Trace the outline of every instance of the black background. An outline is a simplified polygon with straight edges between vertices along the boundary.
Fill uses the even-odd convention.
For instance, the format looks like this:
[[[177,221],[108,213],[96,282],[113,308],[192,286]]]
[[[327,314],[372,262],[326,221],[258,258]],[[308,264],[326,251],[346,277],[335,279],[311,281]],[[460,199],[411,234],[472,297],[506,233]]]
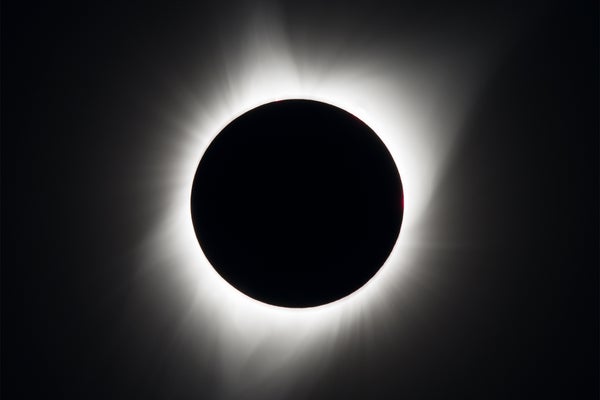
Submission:
[[[425,219],[438,227],[430,240],[469,244],[428,253],[420,268],[436,282],[409,300],[413,310],[401,318],[391,311],[385,335],[372,337],[377,344],[367,355],[351,348],[334,355],[331,365],[306,388],[299,382],[293,393],[303,398],[598,398],[598,10],[595,1],[530,3],[526,8],[510,2],[494,4],[408,4],[368,2],[288,3],[281,5],[288,24],[317,32],[352,31],[356,35],[382,36],[390,43],[401,39],[407,25],[420,27],[421,35],[451,35],[473,27],[467,21],[490,20],[510,26],[513,13],[525,22],[500,60],[469,116]],[[3,2],[2,11],[2,398],[211,398],[216,380],[210,363],[195,363],[164,345],[180,314],[176,301],[166,301],[163,309],[153,309],[146,299],[168,297],[166,288],[156,287],[136,296],[132,248],[148,229],[154,213],[136,187],[136,167],[148,133],[162,123],[154,105],[170,102],[165,82],[176,76],[179,82],[195,82],[220,66],[213,30],[225,21],[242,20],[252,5],[243,3],[150,6],[145,4],[105,5]]]

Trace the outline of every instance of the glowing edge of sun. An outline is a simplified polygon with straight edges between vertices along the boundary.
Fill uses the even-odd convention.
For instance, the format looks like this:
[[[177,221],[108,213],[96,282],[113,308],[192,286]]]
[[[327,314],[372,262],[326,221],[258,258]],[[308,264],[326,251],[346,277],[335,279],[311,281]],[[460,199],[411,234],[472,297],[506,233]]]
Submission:
[[[175,120],[160,167],[166,179],[160,199],[165,211],[147,243],[144,262],[146,267],[167,270],[180,281],[179,295],[189,299],[188,322],[203,335],[198,347],[209,345],[217,348],[224,379],[233,379],[249,358],[257,352],[264,353],[263,362],[250,372],[265,378],[291,362],[296,364],[311,357],[320,357],[337,346],[340,338],[353,332],[355,328],[389,312],[390,304],[402,289],[402,278],[417,262],[421,251],[419,242],[420,224],[452,139],[442,114],[433,119],[432,97],[437,102],[435,86],[417,72],[400,74],[394,62],[379,64],[368,61],[377,58],[358,56],[337,64],[333,59],[300,59],[295,56],[283,33],[256,28],[249,33],[246,45],[225,55],[225,65],[215,73],[213,90],[205,88],[201,95],[188,95],[185,101],[191,113],[187,121]],[[399,237],[388,259],[373,278],[355,293],[330,304],[304,309],[278,307],[259,302],[236,290],[217,273],[204,256],[194,232],[190,209],[190,199],[193,180],[200,159],[213,138],[236,117],[262,104],[285,99],[309,99],[331,104],[352,113],[373,129],[388,148],[398,169],[404,189],[404,217]]]
[[[346,95],[335,97],[335,90],[329,95],[315,95],[313,91],[293,90],[285,85],[286,80],[281,80],[274,85],[279,90],[265,90],[261,95],[255,94],[245,99],[241,98],[238,106],[232,105],[222,118],[224,122],[218,123],[212,128],[197,130],[209,132],[205,137],[194,158],[190,160],[186,182],[186,190],[180,193],[178,201],[182,227],[187,237],[188,249],[194,249],[194,255],[190,255],[190,259],[201,260],[198,264],[196,272],[204,279],[210,277],[212,283],[204,284],[213,293],[219,292],[216,301],[227,304],[225,310],[244,310],[243,314],[251,313],[253,320],[272,317],[280,319],[285,315],[296,320],[301,319],[306,320],[329,316],[331,311],[339,312],[341,308],[355,308],[357,302],[364,302],[381,292],[383,279],[387,270],[391,273],[389,265],[398,265],[398,251],[402,246],[402,238],[410,233],[410,226],[414,225],[412,201],[417,196],[410,196],[417,193],[417,183],[410,179],[409,168],[402,168],[408,164],[401,159],[398,140],[394,140],[394,133],[407,128],[397,124],[392,132],[386,124],[373,120],[361,104],[353,103],[351,98]],[[221,130],[237,117],[254,108],[264,104],[285,99],[304,99],[318,101],[330,104],[350,112],[371,127],[380,137],[391,153],[402,179],[405,196],[405,208],[402,229],[395,246],[387,260],[376,275],[357,291],[337,301],[317,307],[303,308],[284,308],[263,303],[245,295],[225,281],[212,267],[202,252],[195,235],[190,212],[190,201],[193,179],[199,162],[208,145]],[[273,79],[269,76],[269,82],[274,83]],[[258,81],[255,75],[253,82]],[[407,159],[415,158],[407,155]],[[270,91],[274,93],[268,97]]]

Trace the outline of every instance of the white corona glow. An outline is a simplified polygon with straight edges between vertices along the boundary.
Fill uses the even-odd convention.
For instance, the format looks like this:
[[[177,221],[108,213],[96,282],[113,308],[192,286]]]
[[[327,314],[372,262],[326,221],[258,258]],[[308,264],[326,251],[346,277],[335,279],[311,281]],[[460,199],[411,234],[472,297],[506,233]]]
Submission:
[[[184,325],[201,338],[196,349],[200,358],[211,349],[225,389],[241,393],[245,388],[229,384],[244,374],[258,385],[274,378],[282,386],[273,390],[283,390],[285,378],[310,368],[314,373],[347,337],[362,329],[378,326],[376,321],[387,317],[393,304],[407,288],[402,287],[402,275],[413,273],[422,251],[419,239],[423,229],[423,216],[447,158],[466,107],[470,87],[450,95],[446,83],[455,77],[446,75],[443,79],[431,75],[432,68],[419,68],[419,60],[388,56],[384,49],[351,51],[342,59],[311,53],[310,48],[289,44],[276,16],[262,15],[239,32],[244,41],[236,46],[225,46],[224,64],[216,64],[211,89],[186,95],[184,102],[191,115],[173,118],[172,131],[164,133],[164,142],[155,172],[163,182],[155,202],[160,204],[161,216],[142,250],[142,271],[152,269],[174,276],[178,281],[177,294],[189,304]],[[405,200],[404,218],[398,240],[388,260],[371,280],[357,292],[336,302],[315,308],[291,309],[272,306],[253,300],[235,289],[220,277],[206,259],[195,236],[190,211],[190,198],[193,179],[200,159],[213,138],[233,119],[259,105],[281,99],[312,99],[335,105],[357,116],[376,132],[392,154],[402,180]],[[251,359],[259,359],[260,363],[247,363]]]

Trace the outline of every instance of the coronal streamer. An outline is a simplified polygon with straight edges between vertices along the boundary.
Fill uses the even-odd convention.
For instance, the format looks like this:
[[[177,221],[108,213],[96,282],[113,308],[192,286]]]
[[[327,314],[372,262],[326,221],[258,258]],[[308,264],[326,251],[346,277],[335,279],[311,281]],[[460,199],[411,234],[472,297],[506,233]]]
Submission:
[[[189,114],[176,119],[171,131],[163,134],[158,169],[160,185],[154,200],[161,211],[154,230],[141,251],[143,268],[178,277],[177,295],[189,304],[185,325],[188,332],[198,332],[197,357],[214,354],[224,390],[233,392],[245,390],[238,378],[243,375],[246,385],[274,385],[273,390],[285,390],[286,380],[297,379],[310,365],[311,375],[360,327],[378,328],[389,315],[391,305],[411,290],[402,284],[404,274],[417,274],[419,259],[427,245],[421,238],[434,227],[423,223],[427,207],[479,82],[476,78],[490,61],[480,53],[469,57],[468,51],[457,47],[454,58],[437,54],[437,46],[420,43],[424,54],[405,54],[385,43],[369,49],[336,40],[316,42],[312,46],[292,44],[277,15],[263,10],[250,19],[245,29],[237,29],[239,37],[226,36],[222,47],[223,62],[217,65],[201,92],[182,95]],[[282,99],[307,99],[332,104],[357,116],[376,132],[391,154],[401,176],[404,193],[404,214],[401,233],[385,264],[369,282],[351,295],[323,306],[298,309],[283,308],[256,301],[237,290],[220,277],[207,260],[196,239],[189,206],[194,175],[201,157],[215,136],[234,119],[259,105]],[[465,68],[445,68],[459,64]],[[261,363],[249,363],[250,358]]]

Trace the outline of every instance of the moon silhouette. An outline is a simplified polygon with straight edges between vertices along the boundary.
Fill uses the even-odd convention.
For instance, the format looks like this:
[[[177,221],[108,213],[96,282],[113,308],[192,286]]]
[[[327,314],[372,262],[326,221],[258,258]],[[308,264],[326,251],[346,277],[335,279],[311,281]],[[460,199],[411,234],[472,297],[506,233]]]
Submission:
[[[212,266],[224,279],[241,292],[259,301],[277,306],[295,308],[320,306],[348,296],[369,281],[386,261],[399,235],[403,214],[403,190],[398,170],[387,148],[374,131],[355,116],[335,106],[317,101],[293,99],[268,103],[248,111],[231,122],[215,137],[201,158],[193,183],[191,199],[191,211],[195,232],[203,252]]]

